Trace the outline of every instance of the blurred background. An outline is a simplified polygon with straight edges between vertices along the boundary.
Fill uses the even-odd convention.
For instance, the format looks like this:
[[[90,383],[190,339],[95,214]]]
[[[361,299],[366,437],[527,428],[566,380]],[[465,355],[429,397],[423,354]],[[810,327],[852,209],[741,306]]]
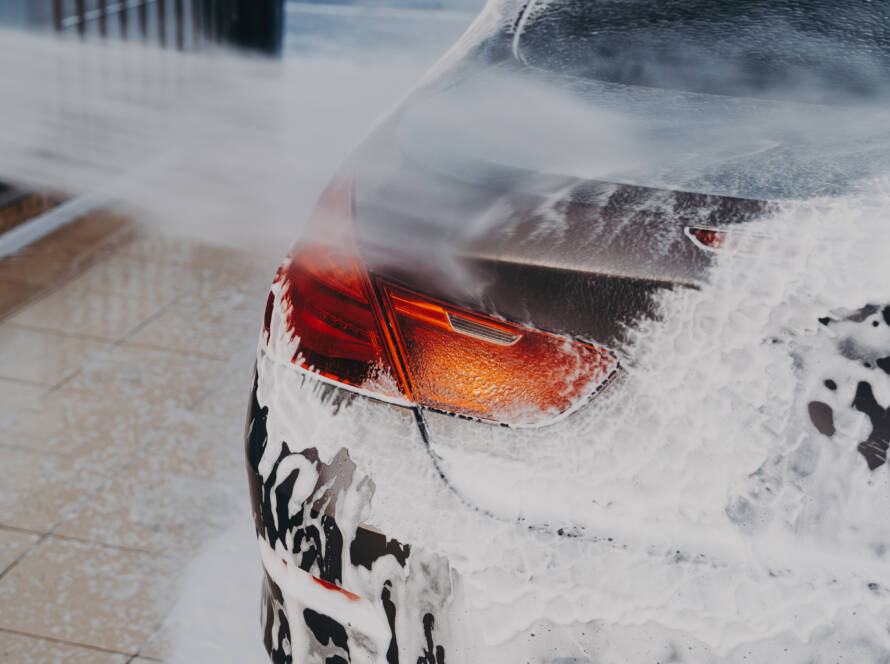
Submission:
[[[346,54],[372,60],[375,53],[361,54],[361,49],[414,49],[424,45],[431,53],[440,52],[451,43],[482,3],[477,0],[235,0],[6,0],[0,7],[0,19],[6,27],[91,37],[148,40],[164,47],[193,51],[215,44],[230,44],[271,54],[304,55]]]
[[[258,558],[249,513],[242,454],[244,417],[256,341],[271,276],[317,195],[349,150],[463,32],[481,8],[480,0],[323,1],[197,0],[6,0],[0,4],[0,315],[0,662],[261,662]]]

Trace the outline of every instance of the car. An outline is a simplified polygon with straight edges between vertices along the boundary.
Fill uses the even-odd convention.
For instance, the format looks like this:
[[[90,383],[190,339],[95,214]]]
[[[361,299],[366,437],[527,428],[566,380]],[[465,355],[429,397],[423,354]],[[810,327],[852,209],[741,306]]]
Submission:
[[[890,67],[890,23],[884,2],[670,0],[493,0],[459,41],[348,158],[331,182],[273,280],[260,336],[245,437],[250,494],[263,569],[262,638],[271,662],[538,662],[885,661],[890,620],[890,491],[886,454],[890,437],[890,310],[885,301],[881,195],[872,216],[859,203],[889,169],[886,106]]]

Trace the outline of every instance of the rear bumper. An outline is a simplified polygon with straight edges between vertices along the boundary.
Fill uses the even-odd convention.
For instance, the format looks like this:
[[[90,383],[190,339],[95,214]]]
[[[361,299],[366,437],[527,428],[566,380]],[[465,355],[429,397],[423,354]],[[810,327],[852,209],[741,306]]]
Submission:
[[[816,653],[834,653],[859,661],[876,661],[883,644],[855,614],[888,617],[887,570],[851,555],[840,565],[799,541],[793,550],[778,543],[765,554],[793,556],[796,569],[752,565],[730,542],[701,541],[712,549],[690,555],[654,531],[638,542],[613,541],[586,533],[556,532],[496,517],[466,503],[444,479],[421,436],[412,410],[373,401],[320,383],[260,352],[246,435],[246,450],[255,524],[266,575],[263,608],[263,638],[272,662],[450,662],[506,661],[551,662],[563,660],[607,662],[668,661],[686,651],[695,662],[775,661],[781,653],[794,653],[794,663]],[[856,607],[849,616],[836,613],[839,606]]]

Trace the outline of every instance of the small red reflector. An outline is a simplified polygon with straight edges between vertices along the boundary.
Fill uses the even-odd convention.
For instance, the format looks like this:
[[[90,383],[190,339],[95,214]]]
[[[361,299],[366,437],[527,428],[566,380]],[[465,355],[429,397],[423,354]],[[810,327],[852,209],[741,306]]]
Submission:
[[[311,577],[314,581],[326,589],[332,591],[340,593],[344,595],[349,599],[353,601],[361,600],[359,596],[335,585],[311,575]]]
[[[715,251],[726,250],[743,253],[752,252],[761,252],[767,244],[769,238],[761,234],[753,233],[746,230],[730,229],[718,229],[706,227],[689,226],[685,228],[685,233],[692,242],[701,248]]]
[[[688,227],[686,230],[689,237],[695,242],[704,248],[716,250],[723,249],[727,243],[728,237],[727,232],[712,229],[693,227]]]

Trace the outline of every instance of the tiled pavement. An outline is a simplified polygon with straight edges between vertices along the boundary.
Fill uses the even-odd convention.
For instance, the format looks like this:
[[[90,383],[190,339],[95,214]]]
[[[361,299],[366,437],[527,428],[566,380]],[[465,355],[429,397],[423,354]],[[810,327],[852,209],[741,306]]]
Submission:
[[[96,663],[161,661],[168,649],[162,623],[172,607],[185,563],[203,540],[228,526],[247,498],[241,439],[253,354],[271,271],[269,263],[223,247],[152,235],[106,211],[78,221],[11,258],[0,260],[0,663],[37,662]]]

